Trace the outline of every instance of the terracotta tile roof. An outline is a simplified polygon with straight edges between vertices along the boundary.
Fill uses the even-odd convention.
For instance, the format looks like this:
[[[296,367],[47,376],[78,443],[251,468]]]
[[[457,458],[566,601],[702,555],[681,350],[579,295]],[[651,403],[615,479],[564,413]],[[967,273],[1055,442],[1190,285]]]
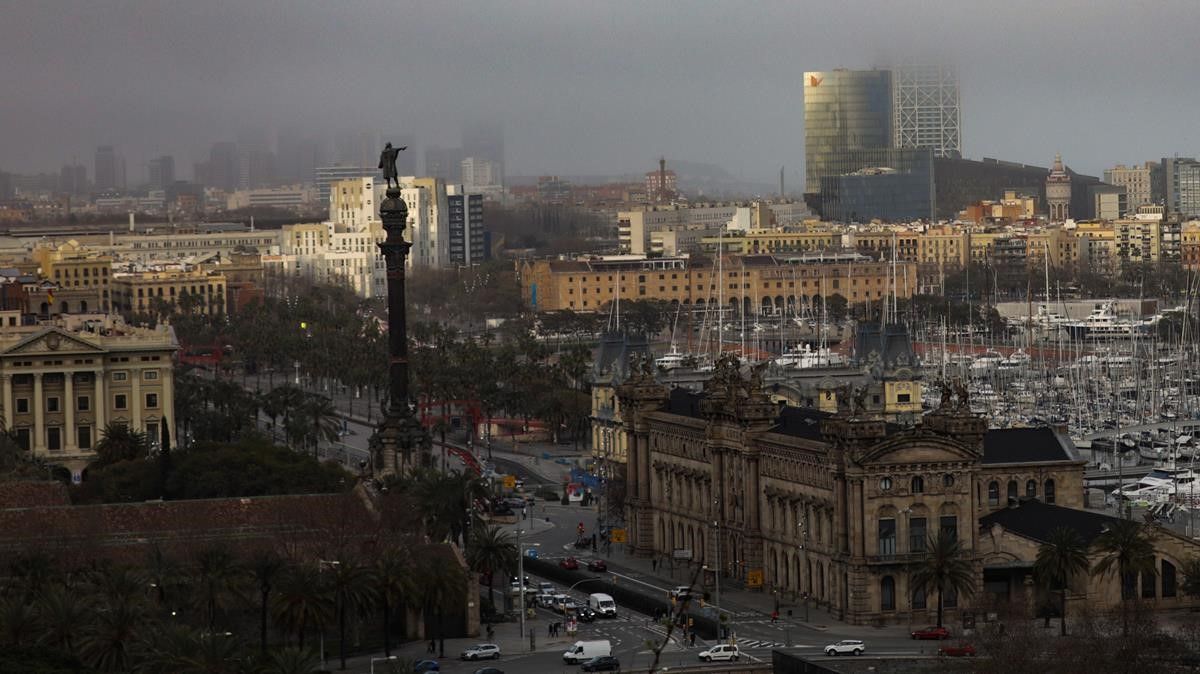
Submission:
[[[173,551],[186,551],[220,542],[238,548],[301,546],[305,548],[372,545],[381,532],[378,519],[357,492],[332,494],[298,495],[76,506],[60,505],[0,508],[0,552],[11,553],[31,548],[69,549],[75,556],[114,558],[141,557],[151,543]]]

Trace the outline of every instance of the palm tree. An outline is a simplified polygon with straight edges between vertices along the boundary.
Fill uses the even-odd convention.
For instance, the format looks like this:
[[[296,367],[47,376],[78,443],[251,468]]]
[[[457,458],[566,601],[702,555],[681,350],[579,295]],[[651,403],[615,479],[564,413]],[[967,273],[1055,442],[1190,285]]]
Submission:
[[[170,672],[174,674],[239,674],[246,671],[239,659],[240,642],[230,633],[199,632],[187,626],[175,624],[160,625],[141,640],[141,648],[137,654],[140,671],[153,672]]]
[[[1062,526],[1051,531],[1047,541],[1039,547],[1034,569],[1036,578],[1048,592],[1059,587],[1061,595],[1060,618],[1060,634],[1066,636],[1067,597],[1070,580],[1076,575],[1087,571],[1089,567],[1086,544],[1075,530]]]
[[[64,586],[54,586],[43,592],[37,605],[37,617],[42,633],[41,640],[50,646],[72,656],[76,654],[74,638],[82,629],[91,615],[90,602],[86,596]]]
[[[493,580],[496,573],[507,575],[514,573],[518,562],[517,547],[511,535],[497,527],[477,527],[475,532],[471,537],[471,545],[467,552],[468,562],[474,572],[487,574],[488,580],[489,599],[494,605]]]
[[[180,567],[172,558],[168,557],[158,545],[153,545],[148,553],[143,569],[157,597],[157,601],[160,607],[166,604],[173,589],[180,581]]]
[[[9,568],[11,576],[20,581],[14,585],[26,594],[24,596],[35,596],[47,585],[55,573],[54,562],[45,552],[36,551],[19,554],[10,564]]]
[[[274,651],[269,655],[267,665],[262,671],[266,674],[311,674],[319,669],[321,663],[317,654],[308,649],[287,647]]]
[[[6,644],[19,647],[32,640],[37,631],[37,617],[31,604],[21,597],[13,595],[0,602],[0,635]]]
[[[361,613],[374,602],[377,592],[372,568],[344,560],[333,566],[331,581],[338,623],[339,637],[339,654],[342,670],[346,668],[346,615],[348,611]]]
[[[286,569],[283,559],[271,552],[260,552],[251,559],[247,567],[253,586],[259,593],[260,605],[260,644],[262,653],[266,655],[267,649],[268,614],[270,596],[273,584],[277,582],[279,577]]]
[[[310,565],[299,565],[291,568],[281,576],[280,583],[273,602],[273,611],[276,622],[288,632],[297,636],[299,649],[304,650],[305,634],[310,627],[320,628],[327,624],[333,611],[333,602],[323,577],[316,568]]]
[[[131,651],[142,623],[142,614],[140,605],[133,601],[110,601],[104,603],[94,614],[94,620],[81,634],[79,644],[80,654],[85,663],[96,669],[112,671],[128,671],[132,663]]]
[[[1122,589],[1122,600],[1133,597],[1125,597],[1125,589],[1130,578],[1136,587],[1136,580],[1139,576],[1156,575],[1155,555],[1157,551],[1148,527],[1131,520],[1118,519],[1111,522],[1107,527],[1092,543],[1093,551],[1101,557],[1092,567],[1092,575],[1100,578],[1115,571]],[[1123,630],[1128,631],[1128,617],[1122,601],[1122,614]]]
[[[203,612],[206,620],[207,628],[210,633],[215,632],[217,614],[227,609],[231,601],[236,595],[236,587],[241,573],[236,560],[230,551],[221,545],[204,549],[197,554],[192,572],[195,589],[197,593],[196,600]]]
[[[96,446],[97,458],[95,462],[96,466],[100,467],[124,460],[142,459],[149,454],[150,443],[144,432],[132,429],[126,424],[121,422],[109,422],[102,431],[100,441]]]
[[[973,564],[963,557],[961,546],[956,536],[940,534],[935,537],[931,537],[924,558],[919,564],[912,576],[913,587],[928,590],[936,590],[938,594],[937,613],[937,626],[941,627],[943,623],[945,593],[952,591],[959,595],[971,597],[975,590],[975,574]]]
[[[422,559],[419,569],[419,576],[423,582],[421,590],[427,617],[431,612],[435,618],[436,630],[439,641],[440,657],[444,657],[444,637],[443,608],[447,605],[460,601],[466,586],[466,580],[460,566],[452,561],[435,555],[431,555]],[[426,634],[431,632],[427,624]]]
[[[331,399],[325,396],[313,394],[308,396],[302,408],[304,416],[311,427],[311,433],[310,437],[313,443],[315,458],[320,441],[335,442],[340,439],[341,421],[339,414]]]
[[[418,592],[416,580],[412,571],[411,559],[402,548],[389,548],[376,560],[375,579],[378,585],[378,594],[383,613],[384,656],[391,656],[390,642],[391,636],[391,612],[394,607],[405,607]]]

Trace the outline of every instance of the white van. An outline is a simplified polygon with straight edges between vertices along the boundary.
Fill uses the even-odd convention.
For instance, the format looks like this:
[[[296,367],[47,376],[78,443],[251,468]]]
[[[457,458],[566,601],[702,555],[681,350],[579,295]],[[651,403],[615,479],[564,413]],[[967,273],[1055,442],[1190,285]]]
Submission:
[[[564,594],[561,593],[552,595],[550,608],[552,608],[556,613],[564,613],[564,606],[571,601],[570,597]]]
[[[606,640],[598,640],[594,641],[578,641],[573,644],[570,649],[563,653],[563,661],[567,664],[578,664],[596,657],[607,656],[611,656],[612,650],[610,641]]]
[[[611,596],[603,593],[594,593],[589,596],[588,605],[599,615],[605,617],[616,617],[617,613],[617,608],[615,602]]]

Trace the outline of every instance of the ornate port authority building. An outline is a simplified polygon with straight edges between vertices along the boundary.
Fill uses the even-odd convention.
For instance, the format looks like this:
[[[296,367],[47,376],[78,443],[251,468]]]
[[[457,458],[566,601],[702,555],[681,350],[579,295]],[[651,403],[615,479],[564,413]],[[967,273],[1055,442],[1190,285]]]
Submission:
[[[687,550],[694,562],[721,573],[723,581],[809,599],[849,622],[922,621],[936,609],[937,599],[909,582],[933,535],[955,536],[978,573],[975,597],[944,597],[948,612],[1006,601],[1033,602],[1032,569],[1037,547],[1055,522],[1078,529],[1086,543],[1098,536],[1113,518],[1084,510],[1083,462],[1066,436],[1050,428],[987,429],[986,419],[971,413],[964,391],[944,390],[940,407],[906,425],[889,421],[871,388],[836,390],[835,412],[774,403],[763,385],[761,368],[745,372],[734,357],[721,358],[701,392],[664,388],[649,361],[637,366],[618,389],[628,449],[626,523],[631,551],[641,556],[664,556]],[[1119,584],[1117,580],[1081,578],[1071,600],[1105,605],[1127,597],[1151,598],[1167,607],[1183,601],[1176,587],[1175,570],[1197,546],[1181,537],[1159,530],[1160,574]]]

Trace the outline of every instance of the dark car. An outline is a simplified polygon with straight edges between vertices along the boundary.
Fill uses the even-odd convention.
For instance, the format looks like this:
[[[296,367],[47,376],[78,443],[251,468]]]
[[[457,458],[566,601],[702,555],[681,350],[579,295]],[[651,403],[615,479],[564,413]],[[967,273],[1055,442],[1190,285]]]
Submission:
[[[440,665],[438,661],[434,660],[421,660],[416,663],[413,670],[415,673],[434,672],[440,672]]]
[[[579,570],[579,564],[575,557],[568,557],[560,561],[560,567],[567,570]]]
[[[486,667],[475,670],[474,674],[504,674],[503,670],[493,667]]]
[[[579,621],[587,623],[590,623],[595,621],[597,617],[597,613],[592,609],[585,605],[576,606],[576,615]]]
[[[589,571],[598,572],[607,572],[607,565],[605,561],[600,559],[596,559],[588,562],[587,567]]]
[[[618,658],[611,656],[598,656],[582,663],[581,669],[586,672],[607,671],[620,671],[620,664]]]
[[[957,645],[944,645],[938,648],[938,655],[954,657],[970,657],[976,655],[976,650],[971,644],[965,643],[961,643]]]
[[[948,629],[944,627],[932,626],[910,632],[913,640],[942,640],[950,638],[950,633]]]

